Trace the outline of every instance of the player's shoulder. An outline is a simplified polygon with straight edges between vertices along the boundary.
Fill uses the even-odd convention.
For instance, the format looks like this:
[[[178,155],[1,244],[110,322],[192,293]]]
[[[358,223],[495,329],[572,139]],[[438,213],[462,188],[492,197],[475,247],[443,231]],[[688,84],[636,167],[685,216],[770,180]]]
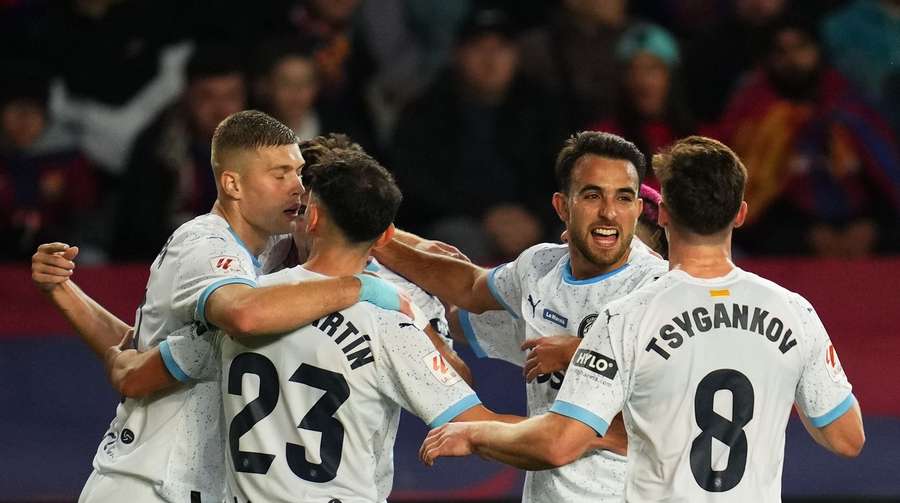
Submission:
[[[667,272],[669,266],[668,262],[648,247],[636,237],[634,237],[632,243],[628,264],[634,273],[644,275],[652,275],[658,277]]]
[[[192,242],[210,238],[223,240],[234,240],[234,237],[226,220],[219,216],[211,213],[207,213],[196,217],[180,225],[173,234],[173,242],[177,240],[185,242]]]
[[[515,262],[520,268],[540,274],[548,272],[555,268],[559,263],[568,257],[569,250],[567,244],[541,243],[529,248],[522,252],[517,258]]]
[[[741,270],[743,279],[761,291],[758,295],[767,298],[771,298],[788,305],[799,314],[814,312],[812,306],[808,300],[800,294],[789,289],[769,279],[745,270]]]
[[[616,299],[607,304],[606,309],[611,314],[617,314],[630,315],[634,313],[639,313],[642,317],[644,312],[647,308],[654,300],[675,288],[677,284],[677,279],[664,270],[658,270],[649,275],[646,282],[636,289],[623,296]]]

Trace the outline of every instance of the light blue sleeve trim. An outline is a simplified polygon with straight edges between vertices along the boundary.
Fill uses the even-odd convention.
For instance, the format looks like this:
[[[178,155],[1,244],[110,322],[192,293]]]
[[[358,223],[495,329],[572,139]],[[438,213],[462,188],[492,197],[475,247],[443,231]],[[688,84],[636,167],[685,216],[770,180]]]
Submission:
[[[583,423],[593,429],[601,436],[605,435],[609,425],[605,420],[590,411],[571,403],[557,399],[550,408],[550,412],[571,418]]]
[[[851,392],[845,399],[830,411],[823,415],[814,418],[812,417],[809,418],[811,424],[817,428],[821,428],[831,423],[840,417],[849,410],[856,401],[856,397]]]
[[[498,269],[507,264],[503,264],[492,269],[489,273],[487,284],[492,295],[505,310],[511,314],[514,319],[518,319],[519,317],[516,313],[506,302],[500,294],[495,285],[495,275]]]
[[[196,318],[204,324],[204,325],[209,326],[205,313],[206,302],[211,294],[220,287],[231,284],[244,284],[254,288],[257,287],[256,282],[246,278],[236,277],[229,277],[217,281],[207,286],[201,294],[196,309]]]
[[[190,377],[182,370],[175,360],[171,352],[168,341],[162,341],[159,345],[160,353],[163,361],[170,374],[176,379],[181,382],[186,382],[190,381]]]
[[[473,393],[465,397],[449,407],[435,418],[429,425],[430,428],[436,428],[449,422],[462,413],[482,403],[475,393]]]
[[[458,309],[458,316],[460,324],[463,330],[464,335],[472,351],[479,358],[486,358],[488,355],[481,346],[479,342],[469,319],[470,313],[467,311],[462,309]]]

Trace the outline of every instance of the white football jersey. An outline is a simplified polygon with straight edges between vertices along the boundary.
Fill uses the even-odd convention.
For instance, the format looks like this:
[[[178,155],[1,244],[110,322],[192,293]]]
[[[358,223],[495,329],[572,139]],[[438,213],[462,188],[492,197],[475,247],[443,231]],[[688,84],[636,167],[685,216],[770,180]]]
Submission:
[[[452,340],[449,334],[449,328],[443,303],[436,297],[425,291],[417,285],[380,263],[372,257],[366,267],[367,271],[374,273],[393,284],[400,290],[406,293],[410,298],[413,304],[422,310],[432,328],[445,339],[448,346],[452,347]]]
[[[520,366],[524,364],[526,353],[519,348],[526,339],[565,334],[583,337],[605,305],[635,290],[665,273],[668,263],[651,253],[645,244],[634,238],[627,263],[617,270],[592,278],[577,281],[572,275],[567,245],[541,244],[526,250],[515,261],[498,267],[490,272],[489,286],[494,296],[506,310],[474,315],[460,309],[460,322],[472,349],[480,357],[498,358]],[[625,478],[626,458],[607,451],[594,452],[571,464],[557,469],[527,473],[522,500],[531,503],[587,500],[601,502],[621,501]],[[546,413],[553,403],[565,377],[564,371],[543,375],[526,385],[528,416]]]
[[[221,348],[221,384],[227,443],[228,501],[249,502],[382,502],[389,495],[393,480],[393,447],[402,406],[435,428],[481,402],[471,389],[443,359],[426,336],[406,316],[365,303],[359,303],[283,336],[234,340],[223,336]],[[324,278],[300,266],[259,278],[260,286]]]
[[[656,282],[606,307],[587,335],[569,366],[564,384],[551,411],[579,420],[603,435],[611,419],[622,409],[629,440],[629,467],[625,493],[626,501],[743,502],[780,501],[785,429],[794,402],[820,428],[847,412],[854,402],[850,386],[823,325],[810,304],[800,296],[758,276],[736,268],[723,278],[697,279],[680,270],[671,271]]]
[[[189,501],[192,492],[198,492],[204,501],[218,501],[222,496],[224,476],[223,457],[219,431],[220,407],[218,383],[208,382],[179,387],[141,399],[126,399],[118,406],[116,416],[104,436],[94,459],[94,468],[101,473],[118,473],[141,478],[151,483],[162,498],[174,502]],[[197,333],[206,331],[205,303],[211,293],[224,285],[239,284],[256,285],[256,278],[263,266],[246,248],[224,219],[214,214],[205,214],[185,223],[175,231],[152,264],[144,301],[137,310],[135,324],[137,349],[143,351],[158,345],[168,370],[179,380],[187,381],[190,377],[173,357],[173,347],[165,340],[169,334]],[[270,253],[273,261],[281,260]]]

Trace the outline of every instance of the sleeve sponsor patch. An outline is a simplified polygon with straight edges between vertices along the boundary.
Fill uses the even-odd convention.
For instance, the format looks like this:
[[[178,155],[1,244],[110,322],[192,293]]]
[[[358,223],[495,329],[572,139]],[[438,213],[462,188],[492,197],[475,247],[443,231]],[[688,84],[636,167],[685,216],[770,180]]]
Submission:
[[[826,368],[829,375],[834,382],[841,382],[844,376],[844,372],[836,351],[832,343],[829,342],[825,353],[826,363]]]
[[[449,387],[457,383],[463,379],[446,361],[437,349],[424,357],[423,361],[425,365],[438,381],[444,385]]]
[[[579,349],[576,353],[573,359],[573,364],[577,366],[598,374],[611,380],[614,379],[618,371],[618,367],[615,360],[602,354],[586,349]]]
[[[240,259],[235,256],[220,256],[209,260],[213,271],[223,274],[231,274],[244,272]]]

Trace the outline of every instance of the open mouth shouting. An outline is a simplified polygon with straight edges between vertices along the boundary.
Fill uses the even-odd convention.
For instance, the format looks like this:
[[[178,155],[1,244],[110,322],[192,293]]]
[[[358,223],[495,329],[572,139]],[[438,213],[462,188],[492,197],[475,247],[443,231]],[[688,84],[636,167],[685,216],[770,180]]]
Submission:
[[[601,248],[615,248],[619,240],[620,232],[618,228],[614,226],[597,226],[592,228],[590,233],[593,242]]]

